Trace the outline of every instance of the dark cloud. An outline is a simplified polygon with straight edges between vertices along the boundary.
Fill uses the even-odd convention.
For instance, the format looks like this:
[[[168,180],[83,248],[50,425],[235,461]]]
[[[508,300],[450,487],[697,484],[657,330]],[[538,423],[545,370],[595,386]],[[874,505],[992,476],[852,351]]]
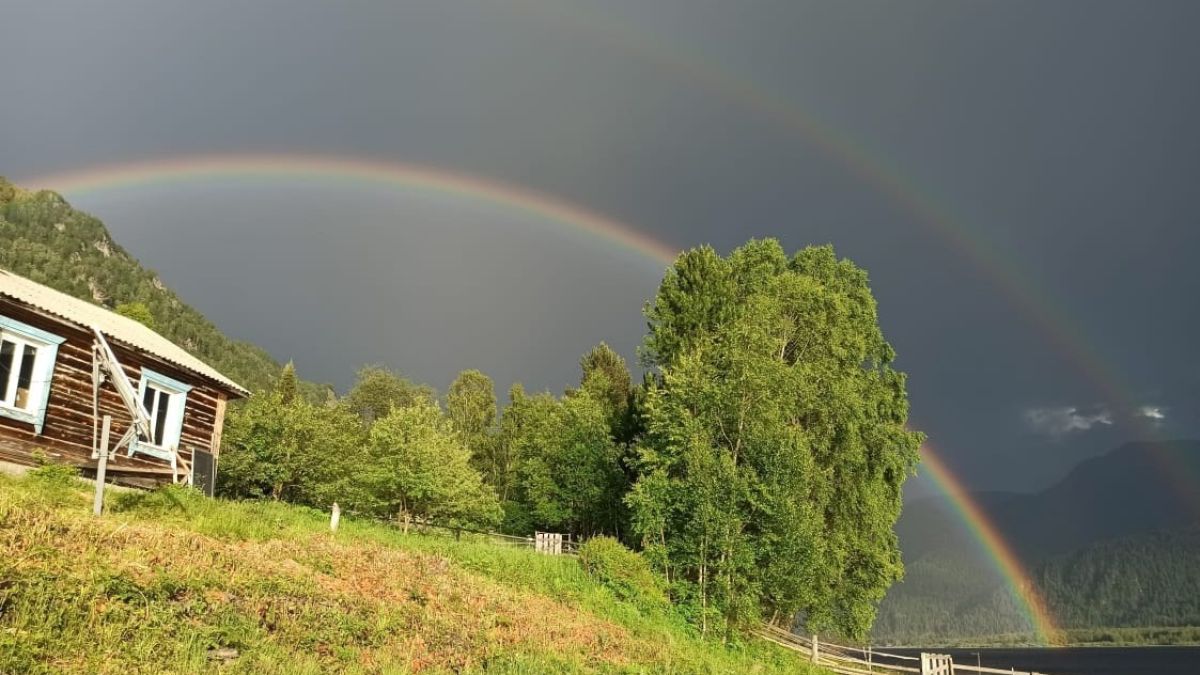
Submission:
[[[726,250],[752,236],[777,236],[790,248],[829,241],[870,270],[885,328],[910,376],[914,417],[975,488],[1027,489],[1049,482],[1076,461],[1132,436],[1196,434],[1197,371],[1190,357],[1200,319],[1193,296],[1200,280],[1192,259],[1200,241],[1193,182],[1200,173],[1200,92],[1194,82],[1200,47],[1190,33],[1200,14],[1194,3],[764,3],[523,0],[508,2],[321,3],[322,2],[28,3],[6,8],[0,38],[5,80],[0,108],[0,171],[18,179],[60,170],[201,152],[309,152],[428,164],[523,185],[623,220],[678,247],[707,242]],[[295,358],[307,375],[346,385],[356,364],[381,360],[443,387],[459,368],[483,367],[504,387],[513,380],[558,389],[575,377],[575,360],[592,342],[607,339],[631,359],[644,325],[638,310],[654,289],[661,266],[525,215],[460,200],[335,185],[240,185],[219,183],[82,195],[76,200],[106,220],[122,242],[231,333],[260,342],[281,358]],[[1053,438],[1031,431],[1029,412],[1071,409],[1083,417],[1111,409],[1113,422]],[[1171,413],[1162,419],[1135,412],[1143,405]]]

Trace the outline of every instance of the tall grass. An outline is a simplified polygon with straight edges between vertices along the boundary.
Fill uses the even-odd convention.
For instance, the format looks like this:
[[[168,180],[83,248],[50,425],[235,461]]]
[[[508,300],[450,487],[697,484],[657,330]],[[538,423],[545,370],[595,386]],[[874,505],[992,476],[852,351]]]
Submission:
[[[573,557],[543,555],[477,538],[406,534],[385,524],[344,518],[337,534],[328,532],[328,514],[278,503],[216,501],[181,488],[110,494],[106,516],[91,517],[89,488],[57,469],[43,469],[21,479],[0,476],[0,656],[0,672],[239,672],[274,673],[363,672],[599,672],[796,673],[808,668],[793,654],[758,641],[732,646],[700,639],[669,605],[620,596],[588,575]]]

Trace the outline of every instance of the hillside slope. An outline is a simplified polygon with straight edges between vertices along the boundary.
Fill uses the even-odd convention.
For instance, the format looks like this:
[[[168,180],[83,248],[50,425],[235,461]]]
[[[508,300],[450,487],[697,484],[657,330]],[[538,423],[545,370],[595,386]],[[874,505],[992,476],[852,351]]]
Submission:
[[[158,332],[251,390],[259,390],[270,386],[282,368],[265,350],[246,342],[231,340],[200,312],[186,304],[151,271],[115,242],[101,221],[90,215],[74,209],[59,195],[51,191],[30,192],[16,189],[0,177],[0,267],[77,297],[111,308],[124,303],[141,302],[150,310]],[[315,397],[321,395],[318,385],[304,384],[305,393]]]
[[[217,502],[182,489],[109,495],[110,513],[99,519],[90,516],[87,487],[55,468],[21,479],[0,476],[0,616],[0,672],[242,672],[265,673],[372,672],[702,672],[809,673],[798,656],[762,642],[733,647],[699,639],[669,606],[618,599],[609,588],[590,580],[574,558],[427,535],[404,535],[384,525],[346,521],[335,536],[328,532],[327,515],[274,502]]]
[[[1026,564],[1056,621],[1078,640],[1153,642],[1195,641],[1200,634],[1200,558],[1200,516],[1178,482],[1200,474],[1200,441],[1178,441],[1154,444],[1132,443],[1080,464],[1058,483],[1035,495],[987,493],[974,496]],[[874,632],[876,639],[891,642],[1019,641],[1029,638],[1029,622],[997,575],[994,566],[943,502],[924,500],[907,506],[897,528],[906,564],[906,578],[891,589],[881,608]]]

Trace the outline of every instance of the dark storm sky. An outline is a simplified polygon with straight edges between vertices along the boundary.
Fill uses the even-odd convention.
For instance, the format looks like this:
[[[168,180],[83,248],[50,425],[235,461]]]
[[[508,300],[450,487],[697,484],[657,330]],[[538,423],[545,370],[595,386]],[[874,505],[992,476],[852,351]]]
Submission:
[[[492,0],[475,2],[18,2],[0,11],[0,172],[20,182],[65,171],[199,153],[302,153],[361,157],[437,167],[537,190],[629,224],[676,248],[709,243],[724,251],[753,236],[777,236],[790,249],[825,241],[870,270],[884,327],[909,375],[914,418],[973,489],[1035,489],[1127,438],[1200,434],[1197,364],[1200,141],[1200,5],[1193,2],[800,2]],[[360,363],[384,362],[443,389],[459,369],[478,366],[494,376],[501,392],[514,380],[557,391],[575,379],[578,354],[604,339],[633,359],[642,333],[641,304],[655,289],[663,265],[518,211],[450,196],[337,182],[229,179],[65,195],[105,220],[120,242],[232,335],[261,343],[280,359],[294,358],[305,376],[346,386]],[[834,138],[947,215],[958,238],[948,237],[828,147]],[[817,138],[793,122],[798,114],[835,134]]]

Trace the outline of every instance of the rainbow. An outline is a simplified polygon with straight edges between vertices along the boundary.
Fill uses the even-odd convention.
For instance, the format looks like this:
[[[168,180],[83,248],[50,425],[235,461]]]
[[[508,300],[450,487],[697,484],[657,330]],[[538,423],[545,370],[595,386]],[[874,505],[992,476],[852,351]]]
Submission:
[[[117,189],[177,184],[214,179],[315,179],[431,192],[493,204],[567,226],[623,248],[635,251],[660,263],[672,263],[678,250],[651,237],[630,226],[555,197],[506,183],[427,166],[334,156],[294,154],[204,154],[119,164],[34,177],[22,182],[36,188],[47,188],[75,196]]]
[[[555,197],[484,178],[418,165],[382,162],[368,159],[307,155],[235,154],[231,155],[199,155],[121,164],[40,176],[20,182],[31,186],[56,190],[68,195],[77,196],[112,190],[187,183],[192,181],[235,178],[256,179],[296,179],[347,182],[360,185],[423,190],[489,203],[536,216],[591,235],[662,264],[671,264],[678,250],[629,226]],[[924,456],[933,481],[969,527],[1027,614],[1040,640],[1048,641],[1058,631],[1018,558],[951,471],[926,444]]]
[[[1061,632],[1027,571],[1016,554],[983,510],[971,497],[964,485],[934,451],[930,444],[926,443],[922,448],[922,467],[929,469],[929,474],[941,494],[949,501],[972,535],[985,550],[995,570],[1004,581],[1013,597],[1021,604],[1038,641],[1047,645],[1059,643]]]

